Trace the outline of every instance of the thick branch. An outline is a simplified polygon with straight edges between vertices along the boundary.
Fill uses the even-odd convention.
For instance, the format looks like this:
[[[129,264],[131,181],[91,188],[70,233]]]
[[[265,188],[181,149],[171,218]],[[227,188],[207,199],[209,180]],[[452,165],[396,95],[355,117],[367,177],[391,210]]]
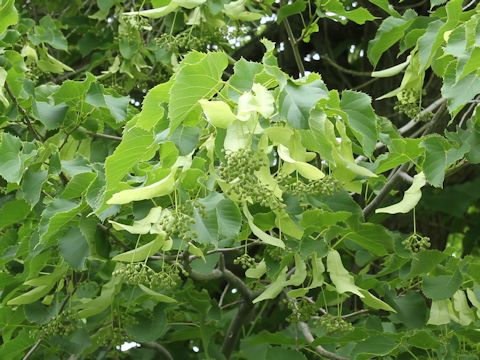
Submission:
[[[340,360],[347,360],[347,358],[340,356],[325,349],[322,346],[318,345],[315,348],[316,352],[320,355],[325,357],[329,359]],[[299,327],[304,337],[307,341],[311,345],[315,340],[308,326],[309,325],[304,322],[300,322]]]
[[[244,301],[240,307],[237,313],[231,322],[227,331],[222,347],[222,352],[227,359],[230,359],[232,353],[236,346],[238,342],[240,333],[243,326],[248,319],[253,309],[254,305],[250,302]]]
[[[251,291],[242,280],[229,270],[225,268],[224,257],[221,253],[219,263],[219,268],[222,273],[224,278],[230,283],[230,285],[238,289],[240,293],[246,302],[251,302],[253,299],[253,295]]]

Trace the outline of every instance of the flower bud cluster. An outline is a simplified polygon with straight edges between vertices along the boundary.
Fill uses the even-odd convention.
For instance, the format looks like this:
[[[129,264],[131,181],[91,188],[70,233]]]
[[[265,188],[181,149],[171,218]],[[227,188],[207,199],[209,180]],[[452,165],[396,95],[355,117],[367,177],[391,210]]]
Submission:
[[[119,278],[124,282],[130,285],[143,285],[152,288],[170,289],[179,285],[181,281],[180,273],[181,269],[181,266],[176,264],[169,265],[165,264],[161,271],[157,272],[146,265],[142,263],[130,263],[114,271],[112,275]]]
[[[162,230],[166,232],[169,237],[175,236],[181,239],[186,242],[196,239],[196,233],[190,227],[196,222],[191,215],[191,211],[187,211],[182,207],[178,207],[180,208],[172,212],[166,211],[162,212],[162,214],[157,224]]]
[[[317,313],[315,304],[309,301],[305,298],[300,298],[292,299],[291,298],[283,300],[286,304],[290,312],[286,320],[291,323],[295,323],[308,321],[313,316]]]
[[[419,252],[426,249],[430,248],[431,245],[430,238],[425,236],[422,236],[418,234],[414,233],[404,240],[402,242],[406,249],[412,252]]]
[[[222,180],[230,184],[230,188],[227,192],[229,196],[237,199],[241,202],[253,202],[265,207],[269,207],[273,210],[280,210],[285,206],[282,202],[273,192],[273,191],[259,181],[254,172],[259,170],[266,165],[260,156],[249,149],[241,149],[234,152],[227,151],[225,155],[225,160],[219,168],[219,175]]]
[[[255,266],[256,262],[254,258],[247,254],[243,254],[234,259],[233,263],[236,265],[241,265],[241,267],[245,270],[251,268]]]
[[[329,314],[325,314],[315,321],[317,324],[325,329],[327,333],[342,332],[346,332],[353,331],[354,329],[353,325],[340,317]]]
[[[334,194],[340,189],[340,185],[338,181],[332,176],[328,175],[321,179],[312,181],[305,182],[299,179],[295,179],[291,177],[286,177],[280,178],[280,184],[284,190],[284,191],[298,196],[311,195],[325,195],[329,196]]]
[[[77,313],[69,309],[63,311],[50,321],[37,330],[34,336],[40,339],[46,339],[54,335],[62,336],[66,336],[70,334],[78,328],[80,319],[78,317]]]
[[[221,27],[216,30],[208,33],[204,33],[199,36],[194,32],[188,31],[183,32],[173,35],[174,34],[164,33],[154,40],[157,45],[172,53],[179,54],[194,50],[202,51],[207,50],[210,44],[217,44],[220,42],[224,42],[224,36],[225,32]]]
[[[116,346],[119,346],[129,340],[127,334],[123,328],[117,326],[113,326],[107,331],[102,332],[95,340],[98,346],[105,347],[113,347],[114,351]]]

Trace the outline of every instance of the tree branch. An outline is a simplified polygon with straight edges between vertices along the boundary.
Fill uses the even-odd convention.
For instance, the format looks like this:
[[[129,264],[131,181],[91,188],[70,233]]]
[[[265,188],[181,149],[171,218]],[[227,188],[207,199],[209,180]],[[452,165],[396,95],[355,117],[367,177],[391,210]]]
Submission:
[[[380,191],[372,201],[365,207],[363,211],[363,215],[365,219],[369,217],[386,197],[389,193],[396,185],[400,179],[400,173],[407,171],[409,166],[409,162],[403,164],[395,169],[391,176]]]
[[[238,289],[240,293],[246,302],[252,302],[253,298],[253,294],[251,291],[242,280],[229,270],[225,268],[224,257],[221,253],[219,263],[219,268],[222,273],[224,278],[229,282],[231,286],[233,286]]]
[[[338,355],[327,350],[318,344],[315,348],[316,352],[320,355],[325,357],[329,359],[340,360],[347,360],[347,358]],[[309,325],[304,322],[300,322],[298,325],[304,337],[307,341],[311,345],[315,340],[308,326]]]
[[[369,217],[385,198],[389,193],[396,185],[401,178],[401,174],[407,171],[410,165],[408,162],[403,164],[395,169],[392,174],[383,187],[377,195],[363,210],[363,215],[365,219]],[[446,101],[442,101],[444,102],[439,102],[440,106],[430,123],[426,126],[424,131],[422,135],[427,135],[435,130],[439,123],[446,108]]]
[[[5,83],[5,88],[9,96],[10,97],[17,108],[23,116],[24,117],[23,122],[25,123],[32,134],[37,140],[42,141],[44,140],[42,136],[37,132],[33,125],[31,121],[30,116],[23,107],[19,104],[18,100],[11,90],[7,83]]]
[[[231,322],[227,331],[222,347],[222,352],[228,360],[232,354],[238,342],[241,329],[248,319],[252,311],[254,306],[252,302],[243,301],[237,313]]]
[[[326,60],[325,61],[336,69],[347,74],[364,77],[371,77],[371,72],[365,72],[348,69],[338,64],[333,60],[325,54],[320,56],[320,59]]]
[[[286,30],[290,44],[291,45],[294,56],[295,61],[299,71],[300,77],[304,77],[305,75],[305,70],[300,53],[298,49],[297,43],[292,31],[291,27],[287,18],[286,17],[283,21],[284,26]]]

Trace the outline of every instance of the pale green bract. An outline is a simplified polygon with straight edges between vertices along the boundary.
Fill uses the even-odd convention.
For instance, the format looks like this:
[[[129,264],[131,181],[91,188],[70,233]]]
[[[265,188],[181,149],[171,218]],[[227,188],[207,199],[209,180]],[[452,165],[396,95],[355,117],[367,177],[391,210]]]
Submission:
[[[376,209],[376,213],[387,213],[391,214],[402,213],[407,213],[416,207],[422,196],[421,189],[426,183],[425,173],[421,172],[414,176],[412,185],[405,191],[403,199],[398,203],[387,207]]]
[[[174,190],[176,169],[173,169],[165,178],[157,182],[147,186],[143,187],[139,187],[132,189],[122,191],[113,195],[107,202],[107,204],[112,205],[128,204],[129,202],[144,200],[166,195],[171,193]]]

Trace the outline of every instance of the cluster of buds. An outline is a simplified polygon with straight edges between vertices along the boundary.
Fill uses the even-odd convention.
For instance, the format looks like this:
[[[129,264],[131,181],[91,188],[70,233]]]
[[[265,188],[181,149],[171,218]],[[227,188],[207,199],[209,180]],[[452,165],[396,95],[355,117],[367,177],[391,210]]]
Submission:
[[[294,298],[290,298],[282,300],[287,306],[290,311],[290,313],[286,319],[288,322],[293,323],[303,322],[307,321],[313,317],[317,312],[315,304],[311,302],[305,298],[300,298],[292,299]]]
[[[415,119],[418,121],[429,121],[433,116],[433,112],[423,112],[420,103],[420,91],[411,89],[404,89],[399,95],[399,99],[395,105],[394,110],[404,114],[411,119]]]
[[[430,248],[431,245],[430,238],[425,236],[422,236],[416,233],[413,233],[408,237],[404,240],[402,242],[406,249],[416,253],[422,251],[422,250]]]
[[[340,317],[329,314],[325,314],[316,320],[316,324],[325,329],[327,333],[344,332],[348,332],[353,330],[354,328],[352,324],[346,321]]]
[[[284,191],[298,196],[311,195],[325,195],[329,196],[335,194],[340,188],[339,182],[332,176],[328,175],[321,179],[312,181],[305,182],[299,179],[295,179],[291,177],[280,177],[280,184],[284,190]]]
[[[35,332],[34,336],[40,339],[46,339],[54,335],[62,336],[67,336],[77,329],[79,326],[79,322],[80,320],[75,312],[69,309],[63,311],[50,321]]]
[[[281,200],[265,185],[260,182],[254,173],[266,165],[263,159],[256,153],[249,149],[241,149],[235,152],[227,151],[225,155],[225,160],[219,168],[219,174],[221,179],[229,184],[230,188],[227,192],[229,196],[242,202],[250,202],[259,204],[262,206],[271,208],[273,210],[279,210],[285,207]]]
[[[141,263],[129,263],[114,271],[112,275],[119,278],[124,282],[130,285],[143,285],[152,288],[172,289],[181,283],[180,273],[182,268],[179,264],[166,264],[163,266],[161,271],[157,272],[152,269],[145,264]]]
[[[182,207],[174,211],[163,211],[161,216],[156,225],[171,237],[175,236],[186,242],[193,241],[196,237],[196,233],[192,231],[191,227],[195,222],[191,214],[191,211],[187,212]]]
[[[254,258],[247,254],[243,254],[234,259],[233,263],[236,265],[241,265],[241,267],[245,270],[251,268],[255,266],[256,262]]]

